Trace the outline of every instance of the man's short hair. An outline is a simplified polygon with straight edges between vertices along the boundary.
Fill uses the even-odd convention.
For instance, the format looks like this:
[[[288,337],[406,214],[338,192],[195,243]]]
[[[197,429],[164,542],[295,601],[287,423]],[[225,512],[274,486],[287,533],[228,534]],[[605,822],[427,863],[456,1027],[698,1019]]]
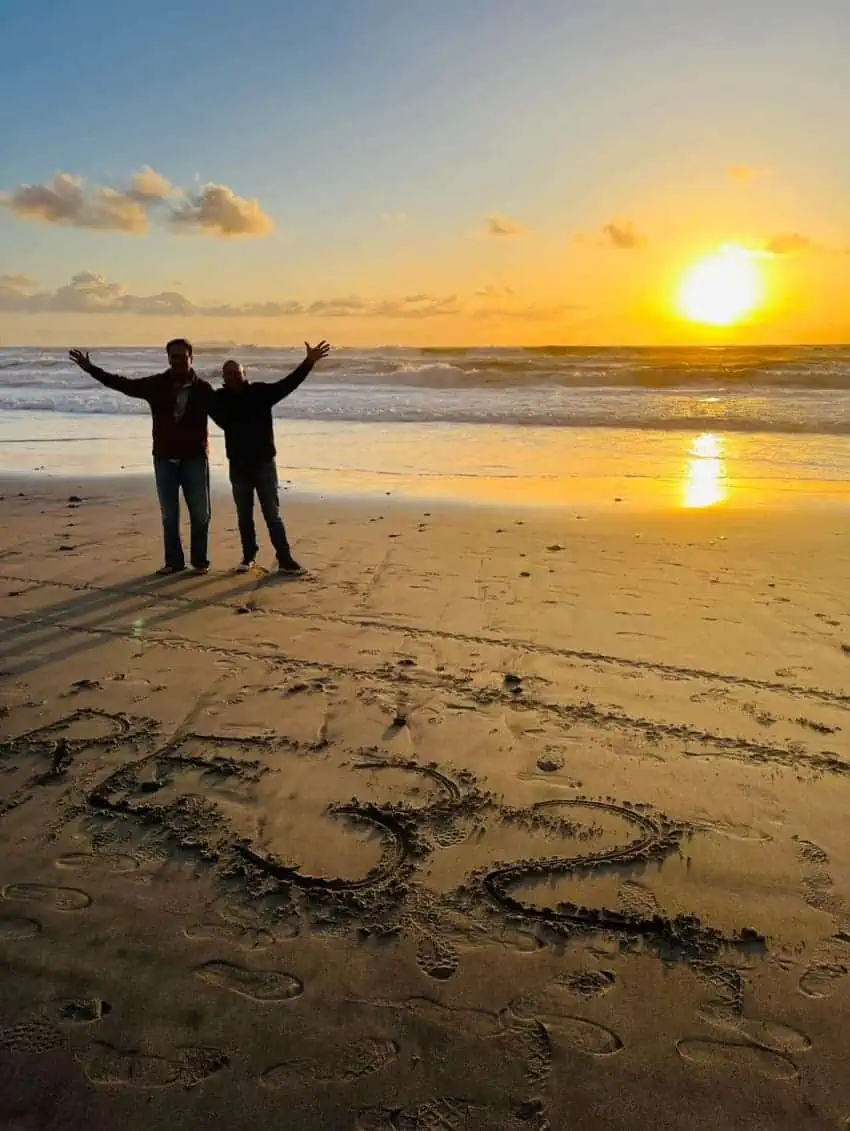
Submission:
[[[175,348],[183,347],[191,358],[193,355],[193,348],[191,343],[185,338],[177,338],[167,342],[166,349],[167,354],[171,354]]]

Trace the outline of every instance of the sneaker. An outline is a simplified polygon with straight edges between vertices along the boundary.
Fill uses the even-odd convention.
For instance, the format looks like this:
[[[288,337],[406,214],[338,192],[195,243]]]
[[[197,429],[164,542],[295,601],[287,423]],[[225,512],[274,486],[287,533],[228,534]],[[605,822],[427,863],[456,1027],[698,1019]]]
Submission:
[[[246,573],[251,571],[255,567],[255,562],[254,558],[249,560],[243,560],[236,568],[236,572],[241,573]]]
[[[209,563],[195,566],[192,567],[192,571],[194,575],[205,575],[209,573],[210,569]]]
[[[179,566],[165,564],[164,566],[157,570],[155,576],[168,576],[185,571],[185,565]]]
[[[280,573],[292,576],[300,576],[306,572],[302,566],[290,556],[289,558],[280,559],[278,563],[278,569]]]

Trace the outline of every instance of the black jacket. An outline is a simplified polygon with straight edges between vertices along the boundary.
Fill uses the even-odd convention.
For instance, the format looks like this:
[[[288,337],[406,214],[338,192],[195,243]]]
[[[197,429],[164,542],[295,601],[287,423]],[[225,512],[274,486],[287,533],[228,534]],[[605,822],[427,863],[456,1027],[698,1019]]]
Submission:
[[[187,459],[207,455],[208,446],[207,409],[214,392],[211,386],[192,372],[188,382],[188,396],[184,412],[177,420],[175,412],[178,384],[170,371],[148,377],[129,378],[109,373],[94,365],[87,372],[106,387],[129,396],[147,401],[151,410],[153,425],[153,455],[171,459]]]
[[[271,461],[276,456],[272,411],[274,405],[295,391],[311,372],[313,364],[306,359],[287,377],[275,383],[259,383],[247,382],[237,391],[225,387],[215,390],[210,402],[209,415],[224,432],[227,458],[232,462],[253,464]]]

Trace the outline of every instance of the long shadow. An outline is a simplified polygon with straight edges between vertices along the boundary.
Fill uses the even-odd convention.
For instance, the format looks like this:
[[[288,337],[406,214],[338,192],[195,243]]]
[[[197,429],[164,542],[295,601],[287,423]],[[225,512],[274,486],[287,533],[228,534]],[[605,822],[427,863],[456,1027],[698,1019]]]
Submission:
[[[191,576],[152,580],[149,575],[143,575],[104,590],[85,593],[74,598],[17,614],[21,617],[32,616],[34,620],[28,623],[0,616],[6,623],[0,630],[0,676],[19,676],[48,665],[63,662],[105,643],[98,630],[113,624],[120,610],[125,619],[129,611],[125,603],[132,598],[142,602],[162,596],[179,603],[143,619],[145,630],[161,627],[189,614],[210,607],[202,595],[193,599],[200,589],[220,580],[220,576],[212,575],[196,580],[187,593],[187,588],[192,582]],[[48,639],[34,640],[40,634],[60,634],[76,627],[82,629],[72,645],[46,655],[33,655],[35,650],[49,646]],[[233,586],[219,593],[221,598],[231,598],[255,589],[256,583],[252,581]],[[81,625],[45,624],[41,620],[52,621],[84,617]],[[125,638],[143,640],[130,626]],[[24,655],[28,658],[9,664],[7,660]],[[122,635],[120,629],[113,634],[117,640]],[[85,636],[85,630],[91,630],[93,635]]]

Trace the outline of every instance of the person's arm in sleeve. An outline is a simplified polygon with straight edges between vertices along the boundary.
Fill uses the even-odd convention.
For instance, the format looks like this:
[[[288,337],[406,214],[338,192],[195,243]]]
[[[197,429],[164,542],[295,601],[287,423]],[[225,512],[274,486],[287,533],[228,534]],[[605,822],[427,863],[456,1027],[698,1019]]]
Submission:
[[[270,405],[274,405],[294,392],[306,379],[318,361],[326,357],[330,350],[329,344],[323,340],[317,345],[312,347],[306,342],[307,355],[301,364],[286,377],[277,382],[261,384]]]
[[[225,430],[225,420],[226,414],[224,408],[223,400],[219,395],[221,391],[210,387],[205,397],[205,405],[208,416],[220,429]]]
[[[149,398],[151,387],[151,378],[147,377],[137,378],[129,378],[115,374],[111,374],[92,363],[88,353],[74,349],[69,352],[70,359],[85,372],[106,387],[131,397],[145,400]]]

